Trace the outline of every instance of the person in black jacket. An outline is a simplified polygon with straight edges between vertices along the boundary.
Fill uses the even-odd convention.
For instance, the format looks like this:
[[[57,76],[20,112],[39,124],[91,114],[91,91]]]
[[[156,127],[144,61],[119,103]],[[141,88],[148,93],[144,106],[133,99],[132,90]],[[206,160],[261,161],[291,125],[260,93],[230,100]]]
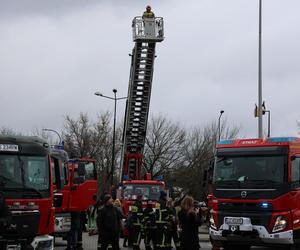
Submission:
[[[0,189],[0,237],[3,232],[4,232],[5,228],[9,226],[11,217],[11,214],[6,203],[6,201],[4,195]]]
[[[181,209],[178,214],[179,223],[181,230],[180,238],[181,244],[181,250],[197,250],[200,248],[199,241],[198,232],[198,228],[201,224],[201,214],[199,211],[199,207],[195,207],[194,204],[194,200],[191,196],[186,196],[183,200],[181,204]]]
[[[107,194],[104,198],[104,205],[99,211],[97,219],[97,225],[100,238],[100,244],[98,245],[98,249],[103,250],[107,250],[107,248],[109,248],[113,250],[119,250],[119,237],[121,228],[120,227],[120,223],[119,223],[122,217],[122,215],[118,209],[114,206],[113,205],[113,200],[111,196],[112,195]]]

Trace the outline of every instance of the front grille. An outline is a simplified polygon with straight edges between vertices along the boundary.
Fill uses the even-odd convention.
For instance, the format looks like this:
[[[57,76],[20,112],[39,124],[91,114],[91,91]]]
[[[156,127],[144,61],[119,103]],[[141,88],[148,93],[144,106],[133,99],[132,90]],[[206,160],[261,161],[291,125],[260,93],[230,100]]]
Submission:
[[[261,212],[272,211],[273,209],[271,205],[267,208],[263,208],[259,205],[262,203],[244,202],[224,202],[219,204],[218,209],[224,211],[244,211],[257,212]]]
[[[12,216],[9,227],[3,232],[3,236],[4,235],[8,238],[30,238],[34,237],[38,234],[38,230],[40,221],[40,214],[38,210],[34,210],[32,211],[12,211]]]
[[[259,225],[264,226],[267,230],[272,214],[272,208],[266,209],[261,208],[259,204],[260,203],[249,203],[245,202],[243,203],[220,203],[218,209],[218,213],[219,225],[222,225],[225,217],[246,217],[251,219],[252,226],[253,225]]]

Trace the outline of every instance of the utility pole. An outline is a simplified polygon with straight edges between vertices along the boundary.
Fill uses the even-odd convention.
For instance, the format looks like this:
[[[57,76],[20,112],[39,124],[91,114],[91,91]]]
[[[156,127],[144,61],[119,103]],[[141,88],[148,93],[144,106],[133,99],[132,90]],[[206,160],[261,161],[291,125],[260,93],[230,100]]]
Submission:
[[[262,0],[259,0],[259,44],[258,63],[258,138],[263,138],[263,129],[262,110]]]
[[[127,99],[127,97],[123,97],[117,98],[117,89],[113,89],[114,96],[112,97],[104,95],[103,94],[99,92],[97,92],[93,93],[97,96],[103,97],[114,101],[114,108],[113,131],[113,135],[112,152],[112,158],[111,169],[110,184],[112,187],[113,183],[114,173],[115,155],[115,146],[116,122],[116,116],[117,102],[118,100]]]

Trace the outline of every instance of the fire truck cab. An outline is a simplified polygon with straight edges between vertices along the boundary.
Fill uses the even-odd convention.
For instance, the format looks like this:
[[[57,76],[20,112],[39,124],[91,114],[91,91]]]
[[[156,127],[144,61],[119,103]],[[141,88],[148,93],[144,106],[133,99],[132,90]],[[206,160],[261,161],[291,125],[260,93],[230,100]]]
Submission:
[[[210,228],[209,233],[213,246],[229,249],[248,249],[252,246],[259,245],[263,246],[282,247],[286,249],[300,249],[300,138],[292,137],[273,137],[275,138],[259,139],[222,140],[218,143],[217,148],[212,183]]]
[[[50,250],[54,249],[53,242],[53,237],[49,235],[54,232],[54,212],[53,201],[52,170],[50,166],[50,155],[49,146],[47,142],[38,137],[24,136],[0,136],[0,190],[4,195],[12,216],[9,226],[5,230],[0,232],[0,243],[1,249],[19,249]]]
[[[55,188],[55,198],[54,200],[56,204],[55,215],[55,236],[62,236],[64,239],[71,227],[71,212],[81,212],[85,211],[96,202],[97,186],[97,175],[96,171],[95,160],[90,158],[84,158],[68,159],[68,155],[61,147],[51,149],[52,166],[55,176],[53,180],[53,184]]]
[[[137,199],[139,197],[142,201],[143,207],[146,207],[147,203],[149,200],[153,202],[153,207],[158,200],[159,200],[160,196],[160,192],[165,189],[165,184],[163,181],[149,180],[134,180],[128,181],[130,180],[126,181],[122,181],[122,187],[121,198],[123,202],[122,204],[124,213],[126,214],[130,211],[131,207]]]

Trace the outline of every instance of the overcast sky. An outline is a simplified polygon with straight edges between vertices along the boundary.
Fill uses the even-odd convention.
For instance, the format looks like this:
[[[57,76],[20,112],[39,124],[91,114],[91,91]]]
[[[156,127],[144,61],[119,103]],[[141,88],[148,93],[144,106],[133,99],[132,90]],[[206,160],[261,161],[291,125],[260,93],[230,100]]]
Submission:
[[[113,101],[95,96],[94,92],[99,91],[107,95],[113,95],[112,89],[117,88],[119,97],[127,95],[131,51],[134,45],[132,41],[131,26],[132,17],[141,15],[147,3],[152,5],[155,14],[165,18],[165,41],[157,45],[151,104],[151,114],[164,114],[175,121],[179,121],[185,126],[196,126],[205,124],[218,119],[220,110],[225,110],[224,116],[230,124],[241,125],[243,136],[257,137],[257,120],[253,115],[258,96],[257,90],[258,80],[258,0],[160,0],[155,1],[133,0],[97,0],[0,0],[0,81],[1,87],[0,110],[0,127],[8,127],[18,131],[30,133],[35,128],[47,127],[61,131],[65,114],[75,117],[81,112],[86,112],[94,119],[100,111],[113,110]],[[296,120],[300,120],[300,52],[299,48],[300,40],[300,0],[263,0],[263,99],[266,103],[266,107],[271,110],[271,135],[278,136],[297,135]],[[124,118],[124,101],[119,101],[118,106],[118,121]],[[267,130],[267,117],[264,116],[264,130]]]

